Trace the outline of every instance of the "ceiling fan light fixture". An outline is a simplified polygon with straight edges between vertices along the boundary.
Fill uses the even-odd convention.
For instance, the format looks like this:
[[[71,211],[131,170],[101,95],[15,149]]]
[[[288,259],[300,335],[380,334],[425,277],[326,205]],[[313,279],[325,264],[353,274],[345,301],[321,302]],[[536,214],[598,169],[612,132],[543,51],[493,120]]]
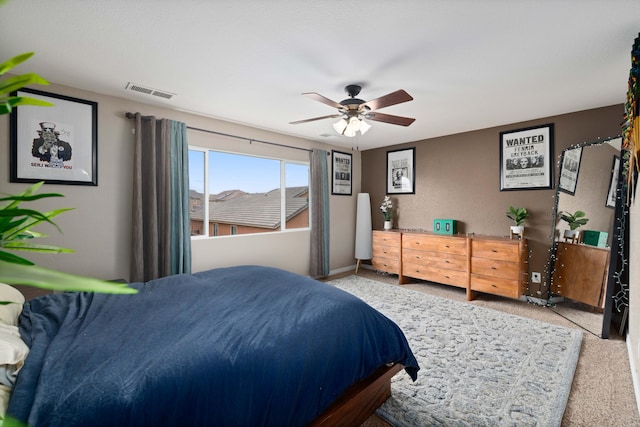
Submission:
[[[346,120],[344,119],[340,119],[339,121],[333,124],[333,126],[336,132],[340,134],[344,134],[343,133],[347,127],[348,124]]]
[[[361,124],[360,120],[356,117],[351,117],[348,122],[348,128],[353,131],[356,132],[360,129]]]
[[[363,136],[371,127],[371,125],[370,125],[363,120],[361,120],[360,127],[360,132]]]
[[[351,137],[355,137],[356,133],[356,131],[347,127],[344,132],[344,136]]]

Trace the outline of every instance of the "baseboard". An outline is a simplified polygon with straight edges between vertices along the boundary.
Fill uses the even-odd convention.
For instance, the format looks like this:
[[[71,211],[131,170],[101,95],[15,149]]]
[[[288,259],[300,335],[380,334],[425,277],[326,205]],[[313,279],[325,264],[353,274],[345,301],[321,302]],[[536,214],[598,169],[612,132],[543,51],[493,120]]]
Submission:
[[[631,374],[633,382],[636,401],[638,408],[640,414],[640,380],[638,377],[638,373],[637,368],[635,365],[635,359],[633,355],[632,340],[627,332],[626,340],[630,365]]]
[[[338,274],[350,271],[355,272],[356,266],[356,264],[353,264],[353,265],[333,270],[331,270],[329,274],[332,275]],[[363,264],[361,263],[359,268],[362,269],[372,269],[372,267],[368,264]]]

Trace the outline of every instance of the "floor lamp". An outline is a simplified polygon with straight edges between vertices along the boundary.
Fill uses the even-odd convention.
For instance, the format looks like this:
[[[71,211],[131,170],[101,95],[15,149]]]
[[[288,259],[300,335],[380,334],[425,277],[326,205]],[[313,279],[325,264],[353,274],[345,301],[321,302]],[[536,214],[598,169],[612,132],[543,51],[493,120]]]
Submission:
[[[357,199],[356,225],[355,244],[355,258],[357,259],[357,263],[355,272],[357,275],[361,260],[368,260],[372,259],[372,228],[371,215],[370,198],[368,193],[359,193]]]

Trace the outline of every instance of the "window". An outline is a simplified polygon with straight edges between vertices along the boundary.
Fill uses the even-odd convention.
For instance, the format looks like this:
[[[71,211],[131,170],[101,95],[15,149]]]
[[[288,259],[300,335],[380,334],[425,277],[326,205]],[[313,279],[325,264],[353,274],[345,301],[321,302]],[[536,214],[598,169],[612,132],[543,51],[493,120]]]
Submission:
[[[309,175],[309,163],[297,162],[218,151],[195,147],[189,147],[189,162],[191,229],[191,236],[222,236],[282,231],[309,227],[309,199],[308,195]]]

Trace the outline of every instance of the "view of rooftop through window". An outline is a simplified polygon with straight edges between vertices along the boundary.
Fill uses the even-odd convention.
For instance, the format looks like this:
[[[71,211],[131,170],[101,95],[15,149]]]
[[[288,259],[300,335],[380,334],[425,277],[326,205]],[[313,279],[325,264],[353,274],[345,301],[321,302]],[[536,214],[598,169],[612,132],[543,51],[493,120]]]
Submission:
[[[305,163],[237,154],[190,147],[189,158],[191,236],[216,236],[281,231],[289,229],[307,228],[309,224],[308,205],[309,164]]]

